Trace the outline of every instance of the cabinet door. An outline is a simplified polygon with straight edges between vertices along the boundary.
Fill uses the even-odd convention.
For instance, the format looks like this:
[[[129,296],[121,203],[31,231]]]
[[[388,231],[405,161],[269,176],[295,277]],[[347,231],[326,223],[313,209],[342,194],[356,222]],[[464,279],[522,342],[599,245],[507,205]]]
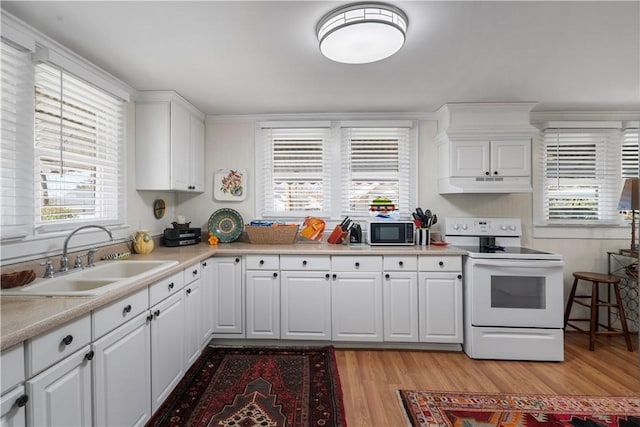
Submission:
[[[529,176],[531,168],[531,143],[529,138],[523,138],[521,139],[513,139],[506,141],[495,140],[491,142],[491,165],[492,169],[491,173],[495,176]]]
[[[212,259],[211,258],[201,263],[201,269],[200,288],[202,305],[201,326],[201,345],[202,347],[206,346],[211,338],[211,334],[213,333],[214,305],[213,295],[214,291]]]
[[[359,273],[347,272],[342,272],[332,275],[331,290],[332,320],[332,339],[336,341],[382,341],[383,337],[382,298],[382,273],[368,272]]]
[[[247,271],[245,276],[246,280],[246,290],[247,338],[280,339],[280,278],[277,271]]]
[[[150,332],[149,312],[146,311],[107,335],[94,342],[92,346],[95,354],[94,359],[94,400],[95,424],[99,426],[143,426],[151,415],[151,398],[150,394],[151,374]]]
[[[171,111],[170,102],[136,102],[136,138],[135,142],[136,180],[136,190],[171,190],[171,142],[170,138],[171,126],[170,119]]]
[[[26,406],[28,403],[28,398],[25,394],[24,385],[20,385],[2,396],[0,400],[0,425],[3,427],[24,427],[26,424]]]
[[[200,192],[204,191],[205,171],[205,130],[204,123],[198,118],[191,114],[190,119],[190,180],[189,185],[191,190]]]
[[[214,334],[232,334],[243,335],[243,300],[241,260],[239,257],[217,257],[212,259],[214,289],[213,294],[214,303],[213,307],[214,325],[213,330]]]
[[[393,271],[384,274],[383,283],[383,300],[384,314],[383,318],[384,328],[384,341],[414,342],[418,342],[418,276],[416,272],[403,272]]]
[[[462,276],[460,272],[420,272],[418,293],[419,301],[419,329],[421,342],[440,343],[463,343],[462,304]]]
[[[451,176],[458,177],[471,177],[484,176],[490,174],[490,144],[488,140],[479,140],[463,141],[457,140],[451,142]]]
[[[330,276],[329,272],[315,271],[281,271],[281,339],[319,340],[331,340],[331,297]]]
[[[184,373],[184,294],[180,292],[170,297],[151,308],[151,314],[154,318],[151,322],[151,384],[152,412],[158,408],[182,377]]]
[[[88,345],[54,365],[26,382],[27,393],[29,400],[27,407],[29,424],[33,426],[87,426],[92,424],[92,387],[91,374],[90,347]]]
[[[202,331],[201,333],[202,323],[201,317],[202,311],[202,297],[200,280],[198,279],[185,286],[184,290],[185,300],[185,353],[186,367],[190,366],[200,354],[202,337]]]
[[[171,173],[172,189],[179,190],[189,190],[190,172],[189,162],[190,160],[190,113],[186,107],[176,102],[171,102]]]

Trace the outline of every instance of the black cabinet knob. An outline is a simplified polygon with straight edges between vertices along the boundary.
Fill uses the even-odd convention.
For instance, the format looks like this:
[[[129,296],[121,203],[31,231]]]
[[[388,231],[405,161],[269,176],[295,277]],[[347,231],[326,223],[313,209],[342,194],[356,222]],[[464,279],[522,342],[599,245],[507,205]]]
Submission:
[[[260,260],[259,263],[259,265],[264,265],[265,261],[264,263],[264,260]]]
[[[202,266],[205,267],[207,266],[207,262],[205,261],[206,262],[202,262]]]
[[[197,269],[192,271],[192,275],[195,276],[198,274],[198,270]]]
[[[124,307],[123,312],[126,313],[130,313],[132,309],[132,307],[129,303],[128,305]]]
[[[240,258],[235,258],[235,262],[238,263],[240,262]]]
[[[488,175],[486,176],[490,175],[490,173],[488,170],[486,173],[485,171],[485,175]]]
[[[28,395],[24,394],[17,398],[15,402],[15,405],[19,407],[24,407],[27,403],[29,399]]]
[[[153,319],[153,314],[149,314],[146,319],[148,320],[146,321],[152,321]]]
[[[160,314],[160,310],[155,310],[154,313],[154,317],[156,317],[157,318]]]
[[[307,261],[305,260],[303,260],[302,265],[305,266],[307,265]]]
[[[385,274],[385,278],[388,279],[390,278],[390,274],[386,273],[388,274]]]
[[[325,276],[326,279],[329,279],[330,278],[330,274],[328,272]]]
[[[186,290],[186,294],[189,295],[191,294],[192,290],[193,289],[189,288]]]
[[[444,266],[444,262],[442,261],[441,261],[437,264],[441,267]]]
[[[498,171],[494,171],[494,175],[498,175]]]
[[[71,344],[73,340],[73,336],[71,335],[66,335],[62,340],[62,344],[66,345],[70,345]]]
[[[93,359],[95,354],[93,350],[92,350],[85,354],[85,355],[84,359],[90,361]]]
[[[274,272],[273,275],[273,276],[275,279],[278,275],[278,273]]]
[[[172,281],[168,286],[168,289],[171,290],[173,289],[175,285],[174,284]]]
[[[460,273],[457,277],[458,279],[462,279],[462,275]]]
[[[355,267],[358,268],[359,268],[360,264],[359,262],[355,262]]]
[[[403,261],[399,261],[399,265],[401,268],[404,264],[403,263]]]
[[[333,279],[336,279],[337,277],[336,273],[335,275],[334,273],[332,276]]]

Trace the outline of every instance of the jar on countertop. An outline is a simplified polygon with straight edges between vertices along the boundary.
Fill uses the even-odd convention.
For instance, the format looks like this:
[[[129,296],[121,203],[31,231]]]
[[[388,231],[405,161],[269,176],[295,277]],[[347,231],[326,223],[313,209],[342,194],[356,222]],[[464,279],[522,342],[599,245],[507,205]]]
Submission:
[[[154,243],[153,238],[149,230],[140,230],[136,232],[133,241],[133,247],[135,252],[139,254],[147,254],[152,252],[154,248]]]

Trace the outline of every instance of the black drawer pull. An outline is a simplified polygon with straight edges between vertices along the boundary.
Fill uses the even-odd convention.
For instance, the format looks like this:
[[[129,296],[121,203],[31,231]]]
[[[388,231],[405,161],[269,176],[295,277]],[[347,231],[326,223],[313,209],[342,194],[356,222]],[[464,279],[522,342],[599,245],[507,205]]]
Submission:
[[[305,266],[307,265],[307,260],[303,260],[302,265]]]
[[[359,262],[355,262],[355,267],[358,268],[359,268],[360,264]]]
[[[95,354],[93,350],[92,350],[85,354],[85,355],[84,359],[90,361],[94,358]]]
[[[132,307],[129,303],[128,305],[124,307],[123,311],[125,312],[123,313],[130,313],[132,309]]]
[[[168,286],[168,289],[171,290],[173,289],[175,285],[174,284],[172,281]]]
[[[71,335],[66,335],[62,340],[62,344],[66,345],[70,345],[71,344],[73,340],[73,336]]]
[[[399,265],[401,268],[404,264],[403,261],[399,261]]]
[[[24,394],[17,398],[15,402],[15,405],[19,407],[24,407],[27,403],[29,399],[28,395]]]
[[[278,275],[278,273],[274,272],[273,275],[273,276],[275,279]]]
[[[154,315],[154,317],[157,317],[155,318],[159,317],[160,313],[160,310],[155,310]]]
[[[197,269],[192,271],[192,275],[195,276],[198,274],[198,270]]]
[[[207,262],[206,261],[202,263],[202,266],[205,267],[207,266]]]
[[[264,263],[264,260],[260,260],[259,263],[259,265],[264,265],[265,261]]]
[[[152,321],[154,319],[153,314],[149,314],[146,319],[148,320],[146,321]]]
[[[337,274],[333,274],[332,277],[334,279],[338,278],[337,277]]]
[[[235,262],[238,263],[240,262],[240,258],[235,258]]]
[[[462,275],[460,273],[457,277],[458,279],[462,279]]]
[[[386,273],[388,274],[385,274],[385,278],[388,279],[390,278],[390,274]]]
[[[186,294],[189,295],[190,295],[192,291],[191,288],[189,288],[186,290]]]
[[[330,278],[330,274],[328,272],[325,276],[326,279],[329,279]]]
[[[441,261],[437,264],[442,267],[443,265],[444,267],[444,262],[442,261]]]

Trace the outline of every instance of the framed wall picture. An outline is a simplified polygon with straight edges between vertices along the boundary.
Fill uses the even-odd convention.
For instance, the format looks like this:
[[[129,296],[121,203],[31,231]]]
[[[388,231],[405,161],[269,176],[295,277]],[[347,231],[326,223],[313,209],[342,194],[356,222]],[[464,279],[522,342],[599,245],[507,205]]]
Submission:
[[[218,169],[214,175],[214,199],[220,201],[243,201],[246,197],[247,173],[245,169],[240,168],[238,169]]]

